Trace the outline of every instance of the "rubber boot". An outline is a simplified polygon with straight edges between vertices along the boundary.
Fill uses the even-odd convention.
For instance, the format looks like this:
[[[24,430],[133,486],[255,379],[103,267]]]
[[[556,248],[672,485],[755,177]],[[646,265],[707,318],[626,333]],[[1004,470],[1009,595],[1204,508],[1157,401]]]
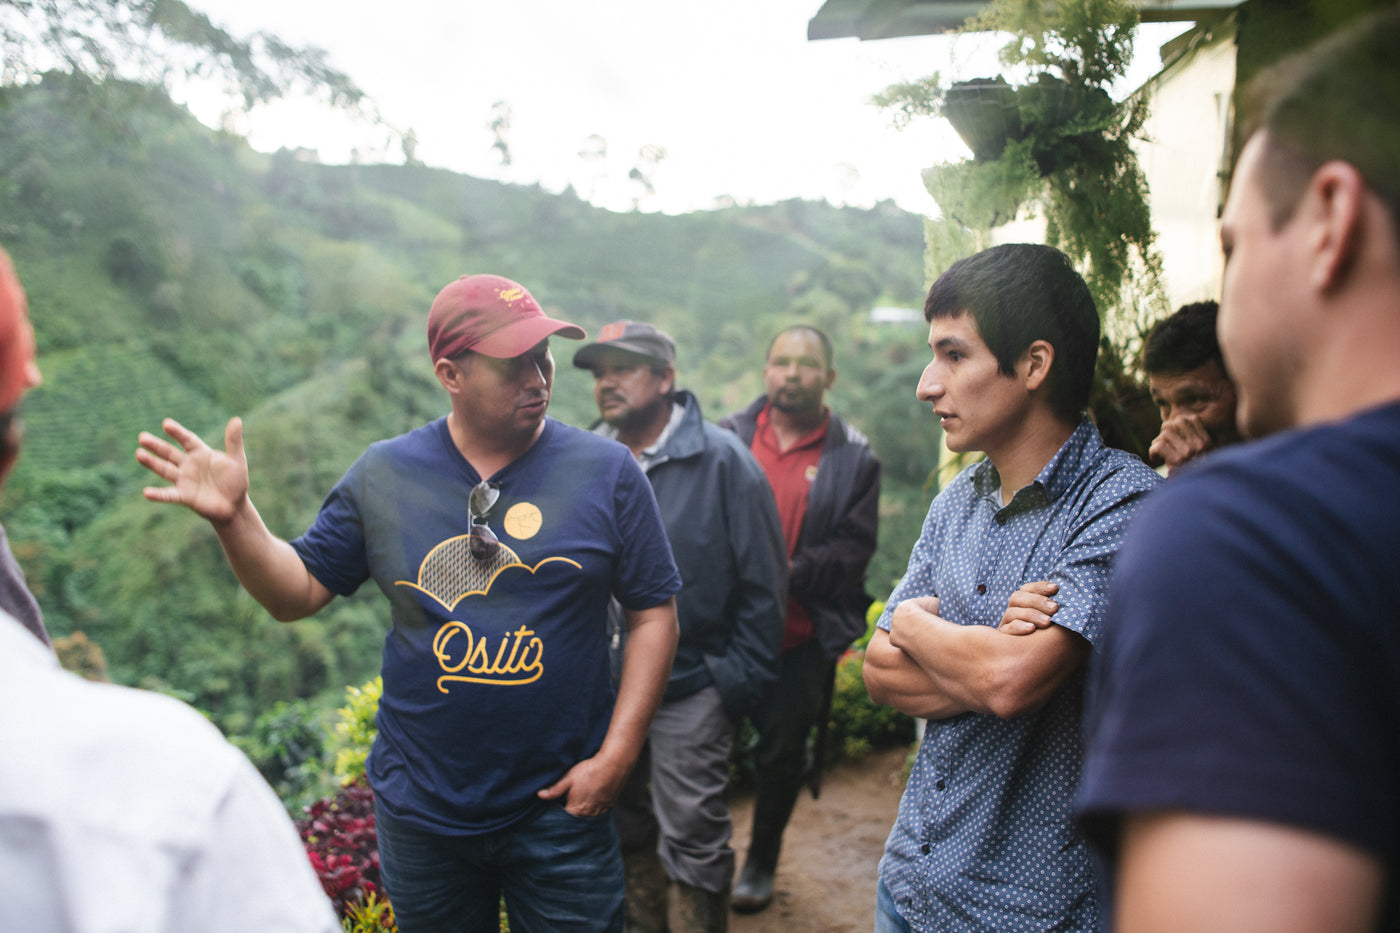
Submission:
[[[673,887],[673,907],[671,913],[671,930],[675,933],[726,933],[728,927],[729,891],[711,892],[677,881]]]
[[[755,805],[751,838],[744,866],[734,887],[731,903],[732,909],[739,913],[756,913],[768,907],[773,897],[775,875],[784,831],[803,785],[799,783],[792,787],[775,789],[761,788]]]
[[[625,933],[668,933],[667,918],[668,879],[655,849],[647,848],[623,854],[625,878]]]

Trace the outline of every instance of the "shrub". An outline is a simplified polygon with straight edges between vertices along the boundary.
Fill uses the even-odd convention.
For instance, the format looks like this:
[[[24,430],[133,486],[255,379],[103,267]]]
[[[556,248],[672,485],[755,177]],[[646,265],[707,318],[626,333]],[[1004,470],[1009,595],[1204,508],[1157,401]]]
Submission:
[[[363,901],[348,906],[342,922],[343,929],[348,933],[396,933],[397,929],[392,907],[388,900],[371,891]]]
[[[335,732],[331,740],[334,753],[334,774],[344,782],[350,782],[364,776],[366,760],[377,733],[375,719],[382,690],[382,677],[376,677],[361,687],[347,687],[347,705],[339,709]]]
[[[891,707],[873,704],[864,686],[863,675],[864,649],[853,648],[844,653],[838,661],[829,727],[828,740],[835,756],[856,759],[862,758],[874,748],[904,745],[914,741],[915,724],[912,718]]]
[[[305,699],[280,701],[256,718],[250,734],[232,737],[233,741],[250,759],[289,809],[295,813],[311,800],[327,792],[331,788],[325,777],[325,754],[326,730],[320,713]]]
[[[334,796],[320,800],[307,808],[307,816],[295,823],[307,849],[309,859],[338,915],[345,919],[349,907],[365,900],[372,894],[377,898],[382,898],[372,791],[363,777],[342,787]]]

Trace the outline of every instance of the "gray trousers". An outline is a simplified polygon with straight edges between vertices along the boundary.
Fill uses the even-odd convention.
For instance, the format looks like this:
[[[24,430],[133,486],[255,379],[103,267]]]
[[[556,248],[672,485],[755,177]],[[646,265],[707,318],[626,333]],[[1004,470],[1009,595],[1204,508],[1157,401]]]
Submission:
[[[736,857],[730,845],[733,827],[725,798],[734,728],[725,711],[718,690],[712,686],[684,698],[663,703],[654,717],[641,758],[619,795],[614,811],[624,854],[654,845],[669,878],[715,894],[730,889]]]

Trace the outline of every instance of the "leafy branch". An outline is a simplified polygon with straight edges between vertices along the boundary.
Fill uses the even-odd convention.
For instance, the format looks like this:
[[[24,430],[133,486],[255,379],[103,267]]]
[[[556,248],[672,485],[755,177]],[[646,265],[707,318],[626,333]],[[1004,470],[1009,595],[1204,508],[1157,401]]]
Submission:
[[[337,108],[366,116],[382,124],[366,96],[347,75],[329,65],[324,49],[291,46],[269,32],[258,32],[246,37],[235,36],[180,0],[0,0],[0,90],[33,84],[44,75],[56,71],[86,80],[70,83],[71,88],[99,94],[104,86],[117,79],[169,91],[172,80],[212,81],[237,97],[245,110],[295,93],[316,97]]]
[[[874,102],[892,113],[897,126],[923,117],[947,118],[973,151],[974,159],[930,167],[922,177],[946,219],[973,232],[975,241],[985,241],[991,228],[1008,222],[1021,213],[1044,213],[1047,239],[1079,264],[1102,310],[1121,306],[1124,281],[1132,277],[1147,294],[1161,296],[1161,267],[1147,201],[1147,184],[1130,141],[1141,133],[1148,102],[1141,96],[1115,103],[1107,88],[1125,75],[1131,59],[1138,12],[1128,0],[995,0],[965,25],[964,31],[994,31],[1009,36],[999,58],[1011,71],[1028,77],[1016,86],[1000,77],[947,84],[938,76],[890,86]]]

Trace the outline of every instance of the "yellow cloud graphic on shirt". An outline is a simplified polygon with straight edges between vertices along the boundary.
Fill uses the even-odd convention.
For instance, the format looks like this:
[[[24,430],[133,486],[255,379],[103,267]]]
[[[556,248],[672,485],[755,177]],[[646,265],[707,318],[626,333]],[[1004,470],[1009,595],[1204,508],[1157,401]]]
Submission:
[[[452,619],[441,626],[434,638],[433,651],[445,675],[438,678],[437,688],[446,694],[449,681],[501,685],[523,685],[538,680],[543,672],[544,643],[527,626],[503,633],[493,649],[487,635],[474,633],[468,624]],[[580,563],[565,557],[546,557],[530,567],[503,540],[491,560],[476,560],[470,553],[468,534],[446,539],[430,551],[421,562],[416,581],[400,580],[395,584],[419,590],[450,612],[466,597],[487,595],[497,577],[515,567],[533,574],[546,564],[559,562],[581,569]],[[517,503],[502,518],[502,529],[515,540],[524,540],[534,536],[543,524],[538,508],[528,503]]]

